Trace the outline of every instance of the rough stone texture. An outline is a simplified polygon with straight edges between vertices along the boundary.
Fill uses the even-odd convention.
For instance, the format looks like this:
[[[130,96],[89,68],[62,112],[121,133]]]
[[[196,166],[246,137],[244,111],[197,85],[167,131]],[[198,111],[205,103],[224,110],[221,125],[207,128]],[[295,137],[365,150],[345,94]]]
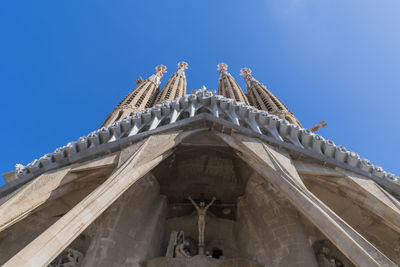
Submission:
[[[116,154],[106,156],[81,164],[77,164],[54,171],[50,171],[40,176],[36,179],[27,184],[17,192],[0,207],[0,232],[11,225],[25,217],[36,208],[44,203],[61,195],[64,194],[73,181],[81,178],[85,175],[87,171],[96,171],[96,176],[109,175],[109,169],[115,166]],[[86,175],[86,180],[88,180],[88,176]]]
[[[15,174],[15,171],[11,171],[6,173],[5,173],[2,175],[6,183],[8,183],[18,178],[17,177]]]
[[[304,176],[307,187],[322,201],[359,233],[394,262],[400,265],[400,234],[392,225],[398,223],[399,215],[397,215],[398,220],[390,220],[391,224],[386,223],[387,219],[383,219],[379,216],[383,212],[376,212],[369,207],[375,203],[374,199],[368,198],[365,204],[359,201],[356,197],[362,195],[357,187],[344,187],[340,180],[347,178],[327,178],[323,179],[317,176]],[[393,217],[397,213],[393,213]]]
[[[109,206],[124,192],[134,183],[160,162],[164,158],[163,153],[168,152],[175,144],[174,140],[177,134],[174,133],[170,134],[150,137],[142,147],[130,158],[121,166],[101,185],[91,194],[83,200],[37,238],[6,263],[5,266],[14,266],[19,265],[32,266],[48,264],[75,238]],[[131,174],[134,169],[133,175]]]
[[[62,216],[70,210],[99,185],[99,181],[92,181],[88,181],[79,183],[76,181],[73,186],[68,187],[65,191],[65,194],[42,205],[36,209],[26,217],[1,232],[0,233],[0,265],[2,265],[18,252],[38,237],[43,232],[53,224]]]
[[[267,266],[317,266],[314,254],[309,243],[303,226],[294,207],[269,183],[264,181],[258,176],[254,176],[248,183],[245,196],[239,199],[238,210],[238,222],[235,230],[238,234],[238,242],[239,250],[245,252],[243,256],[251,258]]]
[[[247,260],[241,259],[219,260],[199,255],[191,258],[168,258],[164,257],[151,260],[142,264],[143,267],[161,267],[159,266],[168,267],[201,267],[205,266],[210,267],[261,267],[262,265]]]
[[[94,223],[96,229],[96,233],[82,265],[87,266],[136,266],[145,259],[152,258],[162,255],[164,251],[161,247],[165,225],[164,223],[166,215],[166,198],[159,195],[159,186],[157,181],[152,175],[148,175],[136,184],[122,196],[98,219]]]
[[[291,171],[294,166],[287,166],[286,153],[280,153],[280,151],[265,144],[256,139],[239,136],[235,139],[225,136],[219,135],[228,143],[233,147],[243,153],[242,158],[266,179],[272,182],[290,201],[303,215],[307,217],[347,256],[358,265],[381,266],[396,266],[385,255],[374,247],[348,225],[338,216],[334,212],[328,208],[305,187],[304,184],[298,182],[298,175],[292,176]]]
[[[99,159],[68,166],[67,175],[54,176],[53,182],[39,183],[48,172],[1,200],[0,210],[36,193],[44,192],[43,198],[37,197],[24,208],[26,216],[5,227],[0,234],[0,263],[10,266],[20,266],[56,264],[68,249],[74,249],[83,255],[83,266],[316,266],[338,260],[345,266],[375,266],[362,262],[367,258],[368,262],[383,262],[382,266],[395,266],[389,261],[385,261],[385,255],[397,263],[398,233],[396,221],[398,202],[370,180],[366,184],[362,179],[342,170],[320,165],[314,166],[304,160],[293,162],[292,157],[285,149],[274,147],[260,140],[237,135],[233,130],[206,123],[181,131],[172,131],[138,141],[118,153],[112,160]],[[183,230],[186,239],[190,241],[192,255],[196,255],[197,231],[197,215],[194,208],[187,199],[190,194],[197,202],[203,200],[208,203],[214,195],[217,199],[210,208],[206,218],[205,237],[206,251],[210,254],[217,250],[222,252],[222,258],[216,259],[199,256],[183,259],[165,257],[171,231]],[[353,253],[360,246],[367,249],[363,255]],[[40,183],[43,188],[33,187]],[[36,190],[23,190],[30,187]]]

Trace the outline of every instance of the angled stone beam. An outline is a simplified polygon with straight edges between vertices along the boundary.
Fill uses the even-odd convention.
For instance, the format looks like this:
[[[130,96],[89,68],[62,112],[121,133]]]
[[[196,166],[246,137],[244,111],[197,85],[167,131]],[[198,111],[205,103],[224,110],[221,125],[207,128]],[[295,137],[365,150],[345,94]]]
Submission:
[[[297,209],[301,213],[307,218],[340,250],[357,266],[397,266],[348,225],[317,198],[304,186],[298,182],[298,175],[293,175],[294,167],[288,156],[257,139],[236,135],[234,138],[230,136],[222,134],[218,134],[221,138],[233,148],[239,152],[238,155],[262,176],[277,187]]]
[[[41,175],[24,186],[20,190],[14,194],[0,206],[0,232],[24,218],[41,205],[53,198],[61,196],[58,194],[54,194],[54,191],[73,181],[80,176],[76,174],[80,171],[87,170],[110,167],[116,164],[117,154],[112,154],[102,158],[82,163],[76,164],[56,170],[45,173]]]
[[[321,183],[324,177],[329,177],[336,176],[338,179],[328,180],[338,184],[336,185],[342,188],[347,188],[346,192],[347,197],[359,205],[374,213],[377,216],[381,218],[384,223],[395,231],[400,233],[400,202],[384,190],[374,181],[367,177],[339,168],[332,169],[317,164],[301,162],[302,161],[294,161],[296,168],[300,175],[304,175],[304,177],[310,177],[310,181],[315,176],[321,177]]]
[[[369,210],[382,219],[385,224],[400,234],[400,202],[384,190],[376,183],[374,181],[351,172],[343,170],[338,170],[342,172],[345,176],[337,181],[340,187],[348,187],[350,189],[348,196],[361,206]]]
[[[121,154],[129,154],[126,160],[121,163],[110,177],[66,214],[7,262],[4,266],[46,266],[58,255],[83,231],[114,202],[139,179],[149,172],[153,168],[172,153],[172,150],[180,141],[178,132],[164,134],[156,135],[150,137],[137,149],[126,148]]]
[[[51,195],[52,191],[57,188],[70,171],[70,166],[59,170],[49,172],[41,175],[36,179],[26,185],[9,199],[0,206],[0,232],[27,216],[32,211],[42,204],[46,202]]]
[[[293,163],[297,171],[300,175],[314,175],[327,176],[331,176],[344,177],[345,175],[332,168],[325,167],[319,164],[310,163],[297,160],[293,160]]]

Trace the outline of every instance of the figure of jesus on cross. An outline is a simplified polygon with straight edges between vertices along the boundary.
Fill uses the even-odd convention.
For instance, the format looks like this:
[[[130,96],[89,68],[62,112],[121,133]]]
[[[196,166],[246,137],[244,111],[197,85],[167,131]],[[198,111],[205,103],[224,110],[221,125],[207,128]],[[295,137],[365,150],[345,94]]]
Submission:
[[[198,205],[194,202],[190,195],[188,198],[192,204],[193,204],[197,211],[198,215],[198,231],[199,235],[198,242],[199,255],[204,255],[204,237],[205,225],[205,221],[206,213],[209,207],[213,204],[217,197],[213,197],[211,202],[206,206],[204,201],[203,203],[203,201]]]

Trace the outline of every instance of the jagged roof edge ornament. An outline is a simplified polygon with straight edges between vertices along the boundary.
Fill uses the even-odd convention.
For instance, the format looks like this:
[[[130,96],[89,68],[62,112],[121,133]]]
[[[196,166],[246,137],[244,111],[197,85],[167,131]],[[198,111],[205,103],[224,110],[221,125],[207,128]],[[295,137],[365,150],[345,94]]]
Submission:
[[[16,177],[33,178],[43,173],[77,161],[87,157],[87,152],[92,150],[98,153],[102,151],[102,147],[109,152],[111,143],[120,146],[124,141],[129,142],[129,138],[143,132],[154,130],[161,125],[163,121],[169,121],[170,126],[183,119],[179,116],[185,112],[189,113],[189,117],[195,117],[206,111],[212,116],[230,122],[236,126],[245,128],[259,135],[268,137],[279,145],[285,143],[295,146],[297,151],[302,152],[329,160],[329,163],[344,167],[370,177],[374,176],[376,181],[384,179],[397,188],[397,192],[400,192],[400,178],[391,173],[384,171],[381,166],[374,165],[367,159],[361,158],[357,153],[349,151],[343,146],[336,146],[333,141],[325,139],[321,136],[278,117],[267,112],[234,100],[216,94],[215,90],[207,90],[203,85],[202,89],[192,90],[192,94],[156,105],[152,107],[115,122],[110,126],[101,128],[62,147],[57,148],[53,153],[49,153],[33,161],[25,166],[17,163],[15,170]]]

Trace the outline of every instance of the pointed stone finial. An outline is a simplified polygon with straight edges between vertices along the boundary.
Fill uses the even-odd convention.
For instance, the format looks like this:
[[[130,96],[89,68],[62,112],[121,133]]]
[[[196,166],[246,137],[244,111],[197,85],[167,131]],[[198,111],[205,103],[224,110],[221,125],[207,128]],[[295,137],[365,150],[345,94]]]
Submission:
[[[185,72],[185,71],[188,67],[188,63],[181,61],[183,62],[179,62],[178,65],[178,72]]]
[[[247,68],[242,68],[240,72],[240,75],[243,76],[244,76],[245,81],[248,81],[251,77],[252,79],[251,71],[252,73],[251,69]]]
[[[200,90],[203,92],[204,92],[208,89],[205,88],[207,87],[203,85]]]
[[[155,75],[156,75],[160,78],[162,78],[164,73],[166,73],[166,71],[167,67],[163,65],[159,65],[155,68],[156,70]]]
[[[225,73],[227,73],[228,67],[228,65],[224,63],[219,63],[217,66],[219,67],[217,68],[220,72],[220,74]]]

